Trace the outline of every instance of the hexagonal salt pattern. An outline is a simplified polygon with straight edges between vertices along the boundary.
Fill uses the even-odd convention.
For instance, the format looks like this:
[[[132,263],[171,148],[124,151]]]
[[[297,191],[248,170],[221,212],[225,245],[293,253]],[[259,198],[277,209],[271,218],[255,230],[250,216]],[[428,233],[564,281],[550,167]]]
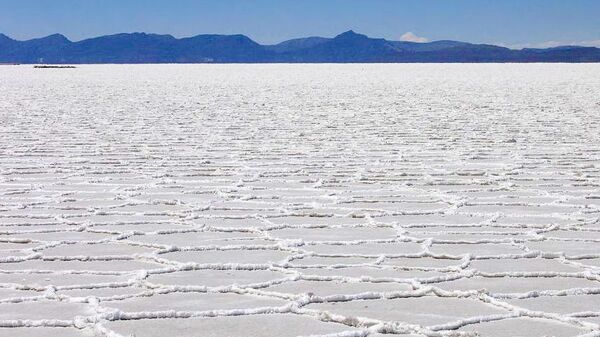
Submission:
[[[555,337],[600,335],[600,104],[600,65],[535,65],[204,65],[82,66],[66,70],[34,69],[28,66],[0,66],[0,337],[83,337],[316,336],[343,337],[422,336]]]

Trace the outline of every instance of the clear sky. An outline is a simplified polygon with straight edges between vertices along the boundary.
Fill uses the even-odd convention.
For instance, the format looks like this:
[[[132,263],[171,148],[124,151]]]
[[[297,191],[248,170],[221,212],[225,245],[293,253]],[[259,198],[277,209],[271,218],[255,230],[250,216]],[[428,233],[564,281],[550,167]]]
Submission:
[[[206,33],[232,34],[242,33],[261,43],[274,43],[294,37],[317,36],[331,37],[350,29],[375,37],[421,41],[428,40],[450,39],[472,42],[501,44],[509,46],[540,46],[574,43],[600,45],[600,0],[0,0],[0,32],[17,39],[26,39],[61,33],[75,41],[95,36],[123,32],[146,32],[170,34],[180,37]]]

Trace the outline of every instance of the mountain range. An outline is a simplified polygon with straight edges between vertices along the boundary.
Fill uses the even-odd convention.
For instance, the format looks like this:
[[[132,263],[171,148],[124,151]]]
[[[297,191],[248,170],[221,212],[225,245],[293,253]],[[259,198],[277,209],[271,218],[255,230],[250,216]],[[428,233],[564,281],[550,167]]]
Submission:
[[[347,31],[333,38],[311,37],[288,40],[275,45],[261,45],[243,35],[200,35],[179,39],[169,35],[138,33],[126,33],[104,36],[73,42],[62,35],[56,34],[42,38],[23,41],[18,41],[0,33],[0,63],[49,64],[141,63],[360,63],[467,62],[600,62],[600,49],[592,47],[570,46],[542,49],[523,49],[517,50],[499,46],[484,44],[475,44],[449,40],[420,43],[373,38],[351,31]]]

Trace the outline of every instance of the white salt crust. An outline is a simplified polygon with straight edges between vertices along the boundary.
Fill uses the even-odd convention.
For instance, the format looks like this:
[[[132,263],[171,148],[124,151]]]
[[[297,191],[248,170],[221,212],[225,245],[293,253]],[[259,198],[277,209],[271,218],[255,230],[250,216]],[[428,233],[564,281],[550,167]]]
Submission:
[[[600,336],[600,99],[600,65],[203,65],[83,66],[65,71],[42,70],[24,66],[0,66],[0,336],[181,336],[381,336],[391,334],[407,336]]]

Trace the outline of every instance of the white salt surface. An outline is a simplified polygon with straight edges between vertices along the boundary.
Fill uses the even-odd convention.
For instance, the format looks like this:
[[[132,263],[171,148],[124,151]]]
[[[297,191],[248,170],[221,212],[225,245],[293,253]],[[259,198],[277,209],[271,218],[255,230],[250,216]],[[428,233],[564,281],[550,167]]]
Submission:
[[[0,336],[188,337],[211,336],[447,336],[600,336],[600,65],[358,65],[194,65],[84,66],[63,70],[13,66],[0,66]]]

